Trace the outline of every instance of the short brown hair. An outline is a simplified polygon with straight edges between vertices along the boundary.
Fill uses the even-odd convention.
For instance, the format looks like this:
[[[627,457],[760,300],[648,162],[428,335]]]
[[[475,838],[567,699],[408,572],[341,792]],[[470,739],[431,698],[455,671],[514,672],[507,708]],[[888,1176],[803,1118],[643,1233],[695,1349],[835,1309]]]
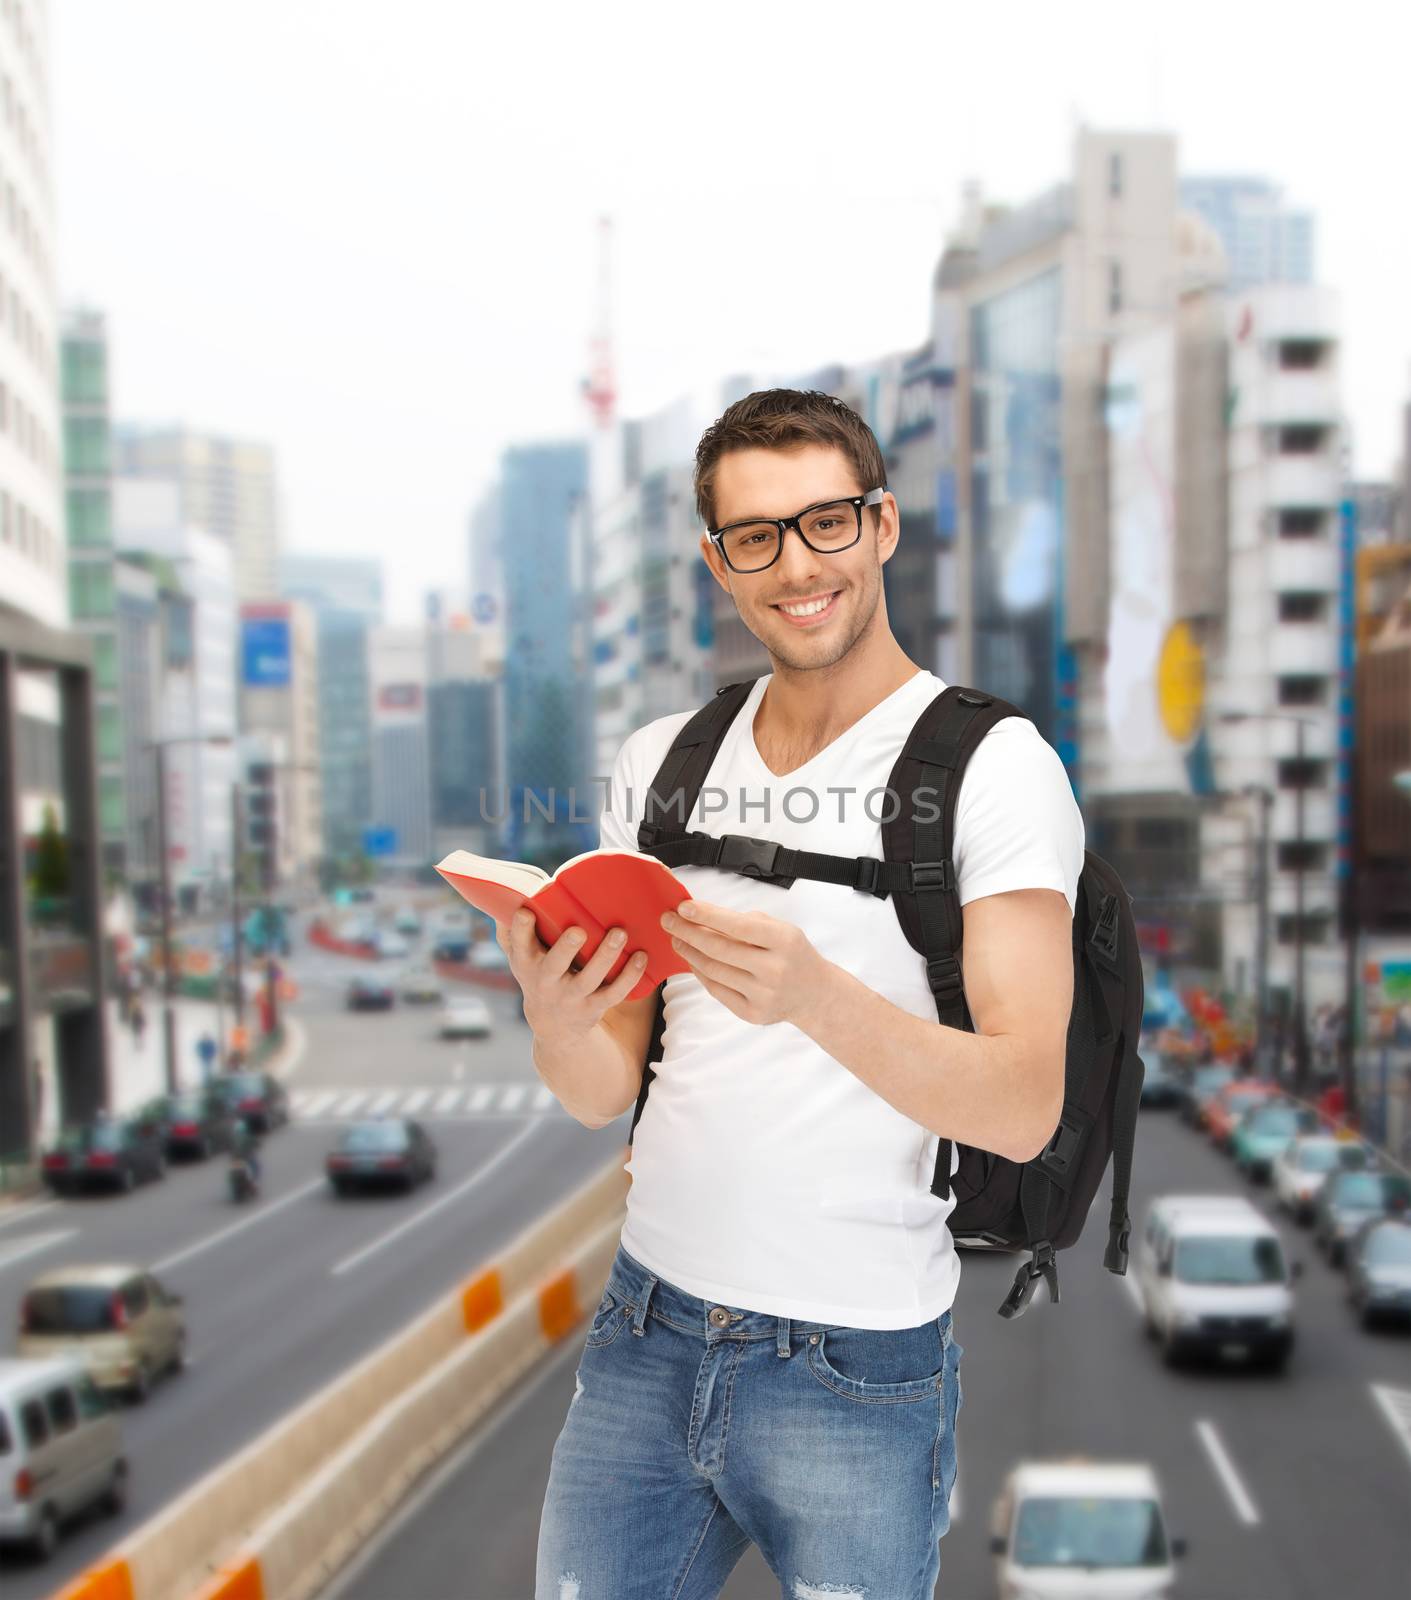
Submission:
[[[842,401],[823,392],[779,388],[755,392],[733,403],[703,434],[696,451],[694,485],[697,512],[707,528],[715,527],[714,476],[721,457],[731,451],[756,448],[784,451],[811,444],[835,447],[844,453],[855,472],[862,493],[886,484],[886,463],[875,436],[859,415]]]

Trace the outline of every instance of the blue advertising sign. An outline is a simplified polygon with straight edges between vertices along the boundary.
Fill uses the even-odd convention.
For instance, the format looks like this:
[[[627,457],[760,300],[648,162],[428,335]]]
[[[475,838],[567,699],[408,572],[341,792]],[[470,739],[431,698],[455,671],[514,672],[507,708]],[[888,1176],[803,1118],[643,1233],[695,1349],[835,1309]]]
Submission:
[[[363,843],[364,853],[371,857],[389,857],[395,854],[397,846],[397,830],[393,827],[367,827],[363,833]]]
[[[242,622],[242,681],[247,688],[273,688],[288,687],[291,677],[291,655],[290,632],[288,617],[245,617]]]

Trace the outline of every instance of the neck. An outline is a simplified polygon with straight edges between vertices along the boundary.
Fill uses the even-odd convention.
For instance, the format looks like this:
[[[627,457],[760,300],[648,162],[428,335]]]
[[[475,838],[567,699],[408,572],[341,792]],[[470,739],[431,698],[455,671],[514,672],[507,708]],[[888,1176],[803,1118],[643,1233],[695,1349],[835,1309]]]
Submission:
[[[756,733],[786,741],[805,740],[826,743],[854,723],[916,674],[918,670],[888,630],[874,648],[860,644],[837,662],[811,669],[791,668],[774,658],[772,675],[755,718]]]

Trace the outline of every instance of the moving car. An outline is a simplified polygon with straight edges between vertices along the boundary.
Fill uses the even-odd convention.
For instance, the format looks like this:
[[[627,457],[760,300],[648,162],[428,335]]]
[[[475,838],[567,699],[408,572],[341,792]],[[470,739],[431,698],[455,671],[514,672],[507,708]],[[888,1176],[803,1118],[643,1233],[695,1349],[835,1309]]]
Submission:
[[[352,977],[347,992],[347,1006],[352,1011],[391,1009],[395,1003],[395,990],[390,982],[374,974],[366,973]]]
[[[493,1027],[492,1015],[488,1003],[477,997],[463,997],[448,1001],[441,1020],[440,1033],[442,1038],[482,1037],[490,1035]]]
[[[1318,1116],[1312,1109],[1282,1101],[1270,1104],[1256,1105],[1244,1114],[1233,1130],[1230,1141],[1230,1151],[1241,1174],[1257,1184],[1267,1181],[1274,1161],[1291,1141],[1301,1135],[1316,1133],[1321,1125]]]
[[[1199,1127],[1204,1126],[1204,1118],[1210,1102],[1214,1096],[1235,1080],[1235,1074],[1231,1068],[1217,1063],[1207,1063],[1193,1068],[1185,1085],[1179,1112],[1183,1121],[1192,1126]]]
[[[82,1362],[72,1356],[37,1359],[0,1359],[0,1544],[25,1544],[42,1561],[54,1554],[62,1524],[95,1504],[114,1515],[126,1507],[127,1468],[118,1421],[86,1372]]]
[[[130,1193],[139,1182],[163,1178],[166,1166],[164,1130],[158,1121],[139,1123],[130,1119],[105,1119],[64,1130],[41,1158],[42,1180],[56,1193],[68,1193],[80,1188],[99,1186]]]
[[[18,1355],[37,1359],[60,1355],[80,1358],[94,1382],[102,1389],[125,1391],[135,1402],[146,1400],[152,1380],[164,1370],[179,1371],[185,1363],[186,1325],[182,1299],[170,1293],[150,1272],[130,1263],[55,1268],[32,1283],[21,1301]]]
[[[1284,1368],[1294,1342],[1292,1281],[1302,1273],[1302,1262],[1286,1263],[1279,1234],[1258,1209],[1240,1196],[1165,1196],[1152,1202],[1137,1250],[1137,1277],[1147,1333],[1161,1342],[1164,1358],[1172,1367],[1191,1354],[1260,1362],[1275,1371]]]
[[[1140,1105],[1142,1109],[1176,1107],[1181,1104],[1185,1092],[1183,1084],[1160,1053],[1154,1051],[1142,1057],[1145,1071],[1140,1093]]]
[[[1211,1097],[1204,1113],[1204,1125],[1217,1149],[1228,1149],[1235,1127],[1246,1112],[1280,1094],[1278,1087],[1270,1081],[1243,1078],[1233,1080]]]
[[[359,1187],[394,1185],[407,1190],[435,1178],[437,1154],[433,1142],[419,1123],[403,1118],[374,1118],[355,1122],[344,1129],[326,1159],[326,1171],[334,1191],[342,1196]]]
[[[1369,1328],[1384,1319],[1411,1324],[1411,1213],[1375,1219],[1364,1225],[1346,1247],[1346,1268],[1349,1282],[1348,1299],[1359,1314],[1363,1326]]]
[[[1318,1194],[1329,1177],[1337,1171],[1360,1169],[1370,1164],[1369,1153],[1364,1145],[1327,1134],[1310,1134],[1296,1138],[1286,1145],[1273,1164],[1272,1181],[1276,1203],[1302,1224],[1311,1223]]]
[[[428,965],[420,965],[409,969],[403,976],[401,982],[401,998],[412,1003],[440,1003],[444,997],[443,986],[433,970]]]
[[[1315,1244],[1326,1253],[1332,1266],[1342,1266],[1347,1244],[1367,1221],[1404,1209],[1411,1201],[1411,1180],[1402,1175],[1371,1170],[1340,1172],[1330,1175],[1316,1199],[1312,1228]]]
[[[1022,1462],[1008,1473],[991,1513],[991,1550],[996,1560],[996,1587],[1001,1600],[1097,1600],[1163,1600],[1172,1593],[1176,1561],[1185,1555],[1185,1540],[1169,1537],[1156,1476],[1149,1464],[1136,1462],[1095,1462],[1082,1457],[1052,1462]]]
[[[290,1121],[288,1094],[282,1084],[268,1072],[252,1070],[223,1075],[213,1080],[213,1084],[225,1097],[235,1115],[244,1119],[254,1131],[265,1134]]]
[[[233,1142],[235,1122],[228,1101],[218,1093],[208,1090],[197,1090],[168,1098],[164,1103],[163,1118],[165,1149],[168,1157],[205,1159],[214,1151],[228,1150]]]

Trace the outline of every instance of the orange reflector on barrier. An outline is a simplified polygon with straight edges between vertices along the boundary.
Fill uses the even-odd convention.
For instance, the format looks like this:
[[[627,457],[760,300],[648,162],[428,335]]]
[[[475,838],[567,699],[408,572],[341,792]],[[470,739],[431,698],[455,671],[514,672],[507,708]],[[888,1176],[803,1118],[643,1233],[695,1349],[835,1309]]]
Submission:
[[[541,1326],[547,1338],[558,1341],[581,1320],[574,1271],[569,1269],[546,1283],[539,1293],[539,1303]]]
[[[462,1309],[465,1329],[469,1333],[475,1332],[499,1314],[503,1308],[503,1291],[498,1269],[489,1269],[470,1282],[462,1292]]]
[[[266,1600],[258,1558],[248,1557],[218,1571],[206,1585],[197,1592],[196,1600]]]
[[[125,1560],[120,1559],[87,1569],[56,1595],[55,1600],[136,1600],[129,1568]]]

